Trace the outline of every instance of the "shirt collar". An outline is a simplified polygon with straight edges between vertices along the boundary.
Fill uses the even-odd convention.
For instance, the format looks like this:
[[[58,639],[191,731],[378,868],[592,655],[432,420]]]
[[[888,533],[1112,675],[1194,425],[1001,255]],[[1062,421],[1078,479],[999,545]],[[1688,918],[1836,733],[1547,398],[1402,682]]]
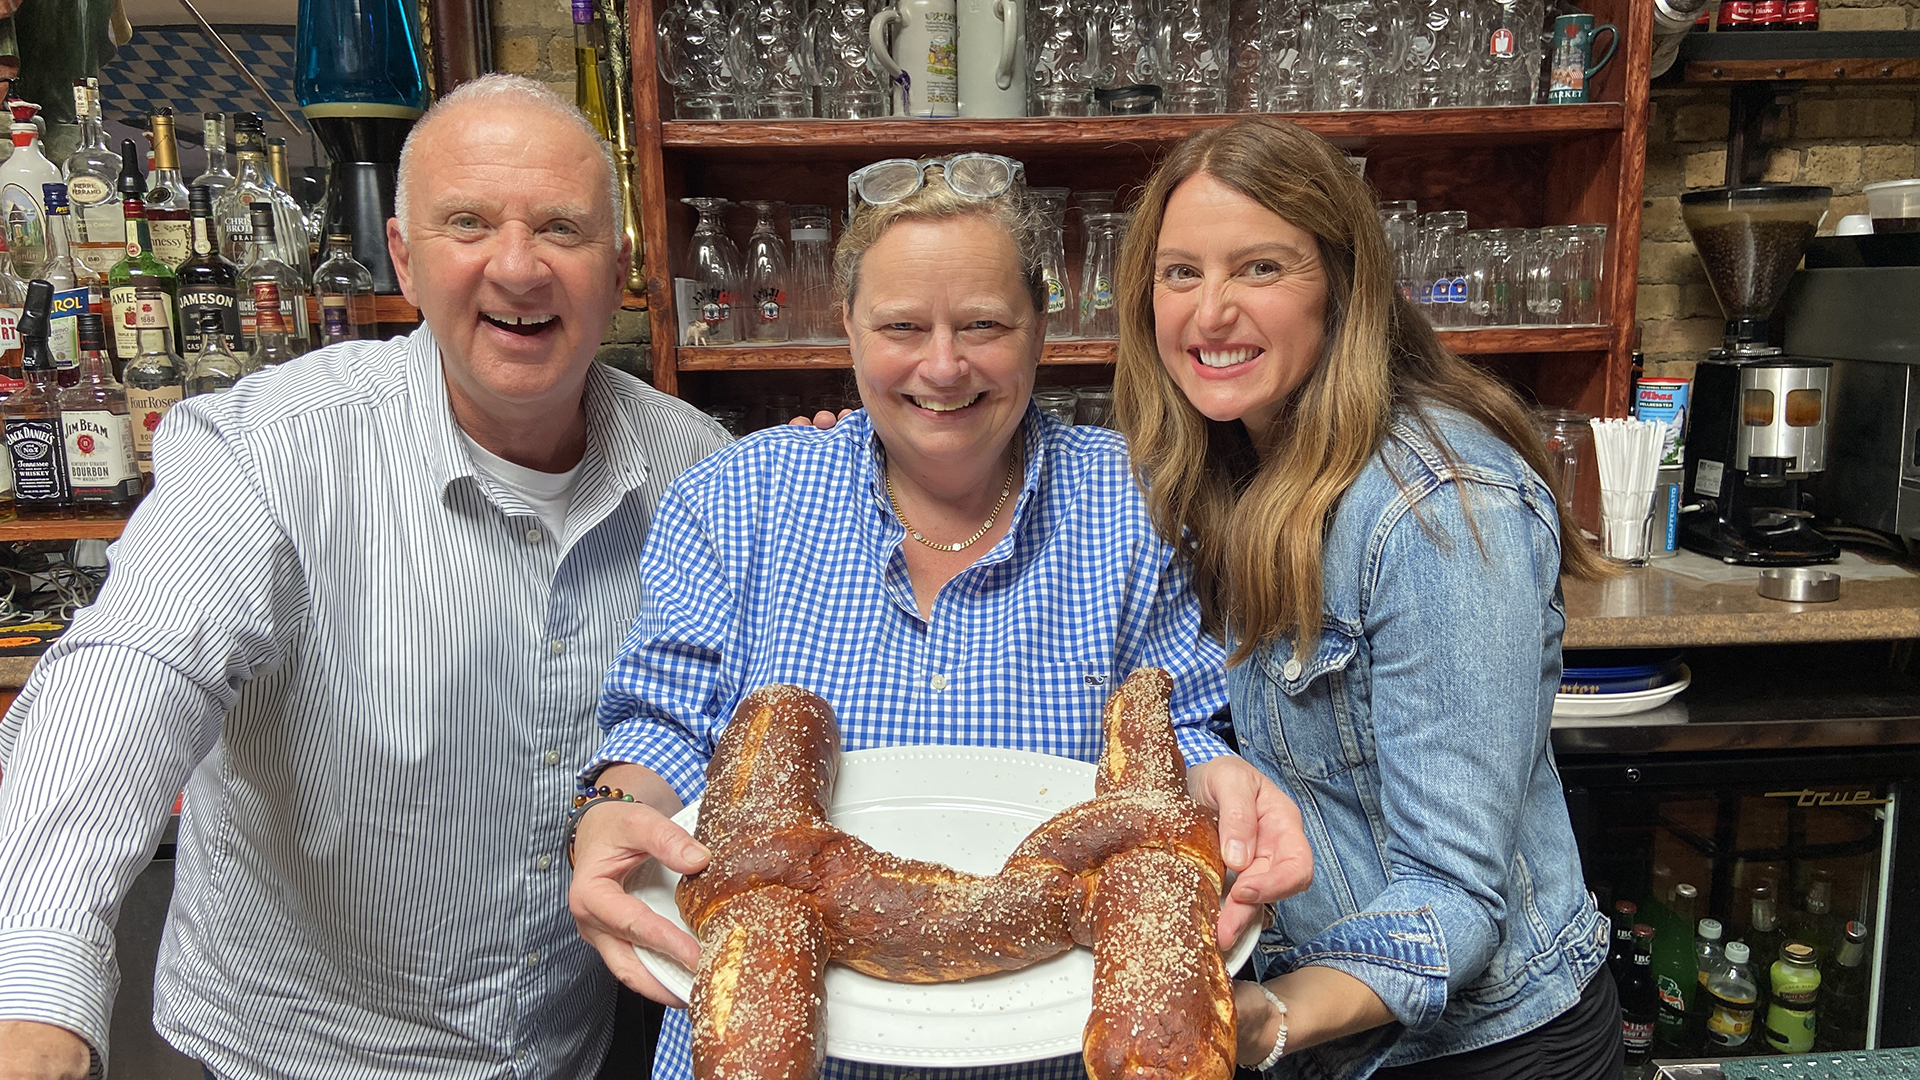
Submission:
[[[905,530],[894,513],[885,486],[885,451],[866,411],[861,409],[848,416],[835,429],[845,428],[849,437],[866,445],[866,453],[859,456],[866,488],[891,526],[887,535],[891,544],[905,539]],[[1039,409],[1030,402],[1019,428],[1024,463],[1022,484],[1009,526],[1008,539],[1017,536],[1027,515],[1027,506],[1037,495],[1046,464],[1047,445],[1045,420]]]

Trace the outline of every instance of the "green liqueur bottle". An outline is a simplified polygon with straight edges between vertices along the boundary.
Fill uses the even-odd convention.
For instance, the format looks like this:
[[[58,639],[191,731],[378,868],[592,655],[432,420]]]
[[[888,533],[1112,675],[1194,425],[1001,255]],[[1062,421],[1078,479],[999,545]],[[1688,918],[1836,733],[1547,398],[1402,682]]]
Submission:
[[[109,270],[108,281],[111,318],[114,327],[116,353],[123,361],[135,355],[140,347],[133,316],[140,288],[153,288],[160,294],[165,327],[171,336],[177,324],[176,309],[177,281],[174,271],[152,254],[149,228],[144,211],[145,183],[140,172],[135,144],[128,138],[122,145],[123,166],[119,179],[125,220],[126,254]]]

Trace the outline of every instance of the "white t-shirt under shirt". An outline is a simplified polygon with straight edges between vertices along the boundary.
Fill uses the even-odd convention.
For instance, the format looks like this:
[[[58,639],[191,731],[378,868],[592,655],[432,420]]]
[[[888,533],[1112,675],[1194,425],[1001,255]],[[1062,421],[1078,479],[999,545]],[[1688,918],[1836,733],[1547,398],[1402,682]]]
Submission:
[[[459,436],[476,468],[522,497],[536,513],[556,541],[565,536],[565,522],[576,488],[580,471],[579,464],[563,473],[549,473],[527,468],[492,454],[461,430]]]

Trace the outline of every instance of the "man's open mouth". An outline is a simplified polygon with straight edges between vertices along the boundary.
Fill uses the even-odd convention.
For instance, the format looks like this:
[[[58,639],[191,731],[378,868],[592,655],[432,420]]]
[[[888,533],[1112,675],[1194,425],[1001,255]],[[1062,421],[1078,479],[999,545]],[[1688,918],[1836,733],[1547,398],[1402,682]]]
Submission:
[[[557,316],[551,314],[523,315],[483,312],[480,317],[486,322],[507,332],[522,336],[533,336],[558,326],[559,320]]]

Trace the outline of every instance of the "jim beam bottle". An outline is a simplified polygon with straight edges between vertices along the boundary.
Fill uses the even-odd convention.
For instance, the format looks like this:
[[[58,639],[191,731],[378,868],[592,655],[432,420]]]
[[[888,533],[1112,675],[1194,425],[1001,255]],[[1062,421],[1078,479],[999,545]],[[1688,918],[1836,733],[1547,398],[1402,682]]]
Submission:
[[[20,517],[54,518],[70,514],[71,495],[58,402],[58,389],[48,337],[48,316],[52,301],[52,285],[40,278],[30,282],[21,322],[23,385],[0,403],[0,426],[15,468],[15,506]]]
[[[156,259],[175,270],[191,255],[189,193],[181,177],[172,108],[161,107],[149,116],[154,165],[148,177],[144,206]]]
[[[135,450],[125,387],[114,378],[106,344],[103,321],[91,311],[80,316],[81,377],[76,384],[61,391],[59,401],[67,467],[74,510],[81,517],[117,518],[129,515],[143,488]]]
[[[140,291],[138,304],[133,314],[139,349],[126,366],[125,375],[127,397],[133,428],[134,449],[145,487],[151,488],[153,438],[171,407],[182,399],[184,392],[183,364],[172,349],[162,310],[165,298],[158,290],[148,287]]]
[[[217,317],[230,349],[242,348],[242,326],[236,292],[238,268],[219,253],[212,215],[211,193],[202,185],[196,184],[189,195],[192,217],[191,256],[176,269],[183,355],[191,356],[201,351],[205,314],[212,313]]]

